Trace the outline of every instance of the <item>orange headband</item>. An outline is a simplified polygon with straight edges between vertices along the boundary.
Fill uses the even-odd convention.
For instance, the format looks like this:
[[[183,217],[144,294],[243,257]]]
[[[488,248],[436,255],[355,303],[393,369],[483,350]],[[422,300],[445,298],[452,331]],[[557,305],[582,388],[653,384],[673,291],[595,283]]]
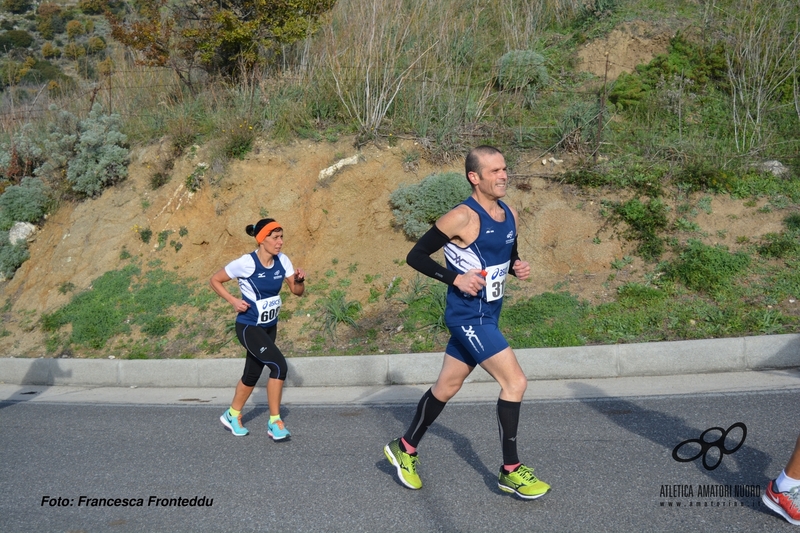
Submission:
[[[276,229],[282,229],[279,223],[274,221],[265,225],[259,232],[256,236],[256,241],[260,244],[270,233]]]

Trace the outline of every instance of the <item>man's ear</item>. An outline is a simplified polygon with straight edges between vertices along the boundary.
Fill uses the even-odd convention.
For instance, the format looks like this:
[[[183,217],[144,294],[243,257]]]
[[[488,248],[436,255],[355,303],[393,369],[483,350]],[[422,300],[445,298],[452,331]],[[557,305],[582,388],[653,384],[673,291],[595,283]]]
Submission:
[[[479,181],[480,178],[477,172],[472,171],[467,174],[468,180],[469,180],[471,184],[476,185]]]

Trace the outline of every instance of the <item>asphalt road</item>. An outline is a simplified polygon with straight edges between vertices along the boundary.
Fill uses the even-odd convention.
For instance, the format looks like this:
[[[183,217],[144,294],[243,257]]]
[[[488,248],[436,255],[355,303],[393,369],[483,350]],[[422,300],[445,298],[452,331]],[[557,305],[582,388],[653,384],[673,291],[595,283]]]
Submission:
[[[797,418],[800,390],[603,398],[600,391],[583,390],[581,396],[601,396],[595,399],[529,400],[523,406],[519,440],[521,459],[554,489],[536,501],[522,501],[499,491],[496,484],[501,457],[493,401],[450,404],[422,442],[420,472],[424,485],[418,492],[401,487],[381,448],[405,429],[413,414],[413,403],[389,405],[287,405],[283,417],[293,434],[290,442],[274,443],[266,436],[267,413],[262,407],[248,408],[244,420],[252,435],[236,439],[217,421],[222,409],[216,405],[127,405],[17,401],[0,403],[0,531],[347,531],[794,531],[798,530],[760,504],[760,495],[769,479],[780,473],[800,430]],[[726,429],[739,421],[747,427],[745,442],[733,453],[721,455],[712,447],[706,462],[722,461],[715,470],[706,470],[701,459],[680,463],[671,456],[674,447],[714,426]],[[742,429],[733,429],[723,445],[732,450],[742,439]],[[101,499],[126,499],[134,506],[98,505]],[[717,439],[721,432],[711,432],[705,440]]]

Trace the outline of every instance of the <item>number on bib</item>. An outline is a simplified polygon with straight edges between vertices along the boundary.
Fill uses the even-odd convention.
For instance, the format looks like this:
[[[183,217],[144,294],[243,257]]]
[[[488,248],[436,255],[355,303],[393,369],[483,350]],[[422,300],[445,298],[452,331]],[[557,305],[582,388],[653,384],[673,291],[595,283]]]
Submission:
[[[500,265],[488,266],[485,269],[487,273],[486,277],[487,285],[485,295],[486,301],[496,301],[504,296],[505,281],[508,273],[508,269],[510,262],[505,263]]]
[[[259,313],[257,321],[258,325],[268,324],[275,321],[278,318],[282,302],[280,296],[276,296],[259,300],[256,302]]]

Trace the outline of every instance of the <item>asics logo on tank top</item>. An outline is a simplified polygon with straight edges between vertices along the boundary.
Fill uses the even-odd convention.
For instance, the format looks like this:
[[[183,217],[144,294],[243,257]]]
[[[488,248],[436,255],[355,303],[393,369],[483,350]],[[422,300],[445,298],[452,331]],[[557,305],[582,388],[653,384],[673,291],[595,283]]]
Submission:
[[[499,277],[505,277],[507,273],[507,267],[502,267],[504,268],[500,268],[493,271],[491,276],[490,279],[493,280],[497,279]]]

